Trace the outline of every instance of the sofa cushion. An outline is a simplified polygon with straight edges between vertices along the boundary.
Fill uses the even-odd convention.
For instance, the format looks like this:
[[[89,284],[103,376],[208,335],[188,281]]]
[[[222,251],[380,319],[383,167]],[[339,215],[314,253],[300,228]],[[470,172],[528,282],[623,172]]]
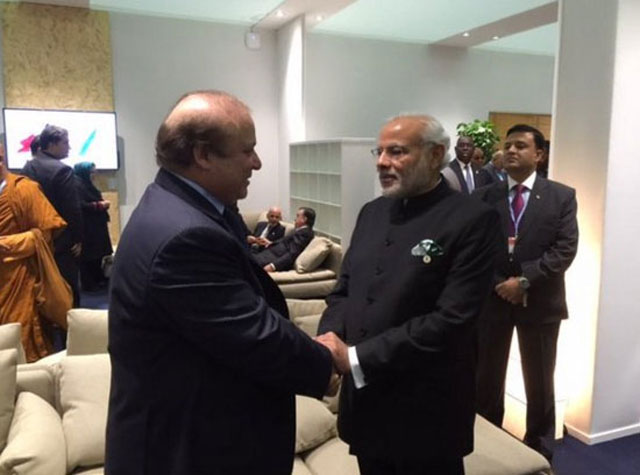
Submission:
[[[63,428],[67,445],[67,461],[68,469],[72,470],[78,466],[90,466],[104,463],[106,422],[110,381],[110,362],[108,353],[95,355],[69,356],[62,361],[60,365],[59,384],[60,402],[63,415],[62,420]]]
[[[16,371],[17,366],[18,352],[15,348],[10,349],[0,350],[0,453],[6,445],[13,415],[15,403]]]
[[[0,351],[0,453],[6,445],[14,409],[15,397],[16,374],[17,358],[17,349],[8,349]]]
[[[8,443],[5,449],[0,455],[0,473],[15,475],[64,475],[66,471],[66,462],[65,441],[60,417],[53,407],[37,395],[27,392],[21,392],[18,396],[8,438]]]
[[[108,337],[108,314],[107,310],[73,309],[67,313],[68,328],[67,355],[82,355],[102,353],[107,353]]]
[[[293,318],[293,323],[300,329],[312,338],[316,336],[321,316],[321,313],[316,315],[299,316]]]
[[[313,450],[308,454],[304,458],[305,463],[311,472],[315,474],[348,475],[359,475],[359,470],[356,457],[349,454],[349,446],[337,437],[332,439]]]
[[[22,364],[26,362],[26,358],[23,346],[21,340],[21,323],[6,323],[1,325],[0,326],[0,350],[16,349],[18,353],[17,358],[18,358],[17,363]]]
[[[45,364],[41,364],[39,360],[38,362],[34,363],[18,365],[17,369],[16,388],[17,393],[27,391],[40,397],[56,408],[55,384],[55,380],[58,367]]]
[[[320,314],[324,311],[327,306],[325,301],[322,299],[286,299],[286,303],[290,314],[293,317],[309,315]]]
[[[543,456],[533,450],[505,431],[495,426],[477,414],[474,429],[474,452],[464,458],[465,473],[478,475],[542,474],[551,473],[549,464]]]
[[[313,475],[308,469],[300,457],[296,457],[294,458],[293,469],[291,475]]]
[[[336,285],[337,281],[336,279],[330,279],[326,280],[323,280],[307,282],[298,282],[278,284],[278,286],[285,298],[301,299],[306,298],[312,299],[319,298],[325,298],[332,292]],[[301,275],[309,275],[307,274],[298,274]]]
[[[301,274],[294,270],[274,272],[268,273],[271,277],[278,285],[285,284],[290,284],[321,281],[331,280],[336,278],[336,274],[332,270],[319,268],[321,269],[310,272],[303,273]]]
[[[311,272],[317,269],[324,261],[331,251],[332,243],[329,239],[322,237],[314,237],[301,254],[297,258],[294,263],[294,269],[299,273]]]
[[[296,436],[295,453],[303,452],[314,448],[336,435],[336,417],[327,409],[323,403],[315,399],[303,396],[296,396]]]

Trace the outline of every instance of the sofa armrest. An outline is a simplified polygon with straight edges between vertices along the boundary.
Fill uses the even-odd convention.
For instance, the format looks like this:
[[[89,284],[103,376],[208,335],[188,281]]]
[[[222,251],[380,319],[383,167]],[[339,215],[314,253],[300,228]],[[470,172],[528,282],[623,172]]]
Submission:
[[[290,315],[293,321],[297,317],[307,316],[321,314],[327,306],[324,300],[318,299],[307,300],[297,299],[287,299],[286,301]]]
[[[330,270],[334,272],[337,278],[341,277],[340,276],[341,267],[342,259],[342,247],[338,244],[334,242],[332,246],[329,254],[321,265],[320,267],[326,269]]]
[[[29,392],[23,392],[18,395],[9,433],[7,446],[0,455],[0,472],[15,475],[64,475],[66,471],[66,446],[60,417],[53,407],[39,397]]]

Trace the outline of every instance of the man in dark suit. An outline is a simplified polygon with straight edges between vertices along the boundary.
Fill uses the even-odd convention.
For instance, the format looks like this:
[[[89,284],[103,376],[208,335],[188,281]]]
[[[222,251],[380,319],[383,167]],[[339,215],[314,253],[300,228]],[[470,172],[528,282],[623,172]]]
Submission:
[[[328,306],[321,320],[318,340],[332,348],[338,370],[343,374],[339,418],[339,432],[357,458],[362,475],[463,474],[463,456],[473,451],[476,319],[490,287],[499,229],[499,219],[495,210],[449,188],[439,174],[450,140],[438,120],[428,116],[400,116],[387,123],[381,131],[375,154],[383,196],[365,205],[359,215],[337,286],[327,300]]]
[[[454,173],[458,182],[449,186],[453,189],[458,189],[465,194],[470,194],[475,189],[483,186],[487,184],[485,175],[481,173],[482,167],[472,160],[475,148],[473,141],[470,137],[460,136],[457,141],[455,148],[456,158],[447,165]]]
[[[113,367],[107,426],[105,474],[161,473],[174,475],[195,474],[288,474],[292,471],[295,437],[295,393],[319,398],[325,393],[332,370],[330,352],[297,329],[287,318],[287,306],[276,285],[251,259],[240,216],[232,210],[236,201],[245,197],[252,172],[262,166],[255,150],[255,130],[248,108],[235,97],[216,91],[198,91],[182,97],[161,125],[156,138],[156,158],[161,167],[154,182],[147,189],[122,234],[115,257],[109,313],[109,350]]]
[[[295,227],[295,231],[290,235],[254,255],[255,260],[267,272],[283,271],[292,269],[296,259],[304,250],[314,237],[313,228],[315,221],[315,212],[312,208],[302,207],[296,212]]]
[[[78,259],[80,255],[83,230],[82,214],[80,202],[77,196],[73,169],[60,161],[67,157],[70,149],[68,133],[66,129],[52,125],[47,125],[37,139],[40,147],[33,158],[26,163],[21,173],[39,183],[45,195],[57,212],[67,223],[67,228],[54,239],[54,257],[62,276],[69,284],[72,289],[74,297],[74,307],[79,306],[80,297],[78,280],[79,274]]]
[[[490,184],[498,182],[502,182],[506,180],[506,174],[503,170],[503,156],[504,152],[502,150],[498,150],[492,155],[492,160],[483,167],[481,171],[485,176],[484,180],[486,184]]]
[[[526,125],[516,125],[508,131],[504,149],[504,165],[509,180],[476,191],[481,200],[497,209],[501,216],[503,236],[494,285],[494,291],[488,299],[479,323],[479,361],[477,381],[478,399],[478,412],[499,427],[503,421],[505,380],[510,346],[514,327],[517,332],[527,400],[527,424],[525,443],[551,460],[555,429],[554,375],[557,339],[561,320],[568,317],[565,296],[564,274],[575,257],[578,243],[577,210],[575,191],[567,186],[543,178],[536,174],[536,165],[543,155],[544,137],[537,129]]]
[[[267,213],[267,221],[262,221],[258,222],[252,235],[247,236],[248,243],[252,246],[252,250],[258,251],[268,247],[275,242],[283,238],[285,233],[285,229],[280,222],[282,218],[282,213],[280,208],[274,206],[269,209]]]

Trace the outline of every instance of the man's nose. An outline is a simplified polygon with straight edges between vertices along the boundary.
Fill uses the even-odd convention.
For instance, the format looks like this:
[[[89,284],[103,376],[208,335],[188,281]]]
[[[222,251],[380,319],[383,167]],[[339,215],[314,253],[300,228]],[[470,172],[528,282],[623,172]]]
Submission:
[[[262,167],[262,163],[257,153],[255,151],[252,158],[253,163],[252,164],[252,169],[257,170],[258,170]]]
[[[390,167],[391,164],[391,160],[384,149],[383,149],[378,157],[376,162],[377,168],[386,168]]]

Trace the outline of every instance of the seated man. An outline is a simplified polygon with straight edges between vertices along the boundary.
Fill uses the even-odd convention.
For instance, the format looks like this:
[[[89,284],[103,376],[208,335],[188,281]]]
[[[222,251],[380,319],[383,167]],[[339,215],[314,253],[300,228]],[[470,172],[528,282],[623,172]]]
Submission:
[[[296,214],[294,233],[284,238],[261,251],[254,254],[255,261],[263,267],[265,271],[269,272],[290,270],[293,266],[294,261],[302,252],[314,237],[313,231],[313,227],[315,220],[315,212],[312,208],[300,207]]]
[[[256,252],[268,247],[276,241],[284,237],[285,229],[280,223],[282,216],[280,208],[276,207],[272,207],[268,210],[267,217],[267,221],[262,221],[258,222],[252,236],[251,234],[247,236],[247,241],[251,246],[253,251]]]

